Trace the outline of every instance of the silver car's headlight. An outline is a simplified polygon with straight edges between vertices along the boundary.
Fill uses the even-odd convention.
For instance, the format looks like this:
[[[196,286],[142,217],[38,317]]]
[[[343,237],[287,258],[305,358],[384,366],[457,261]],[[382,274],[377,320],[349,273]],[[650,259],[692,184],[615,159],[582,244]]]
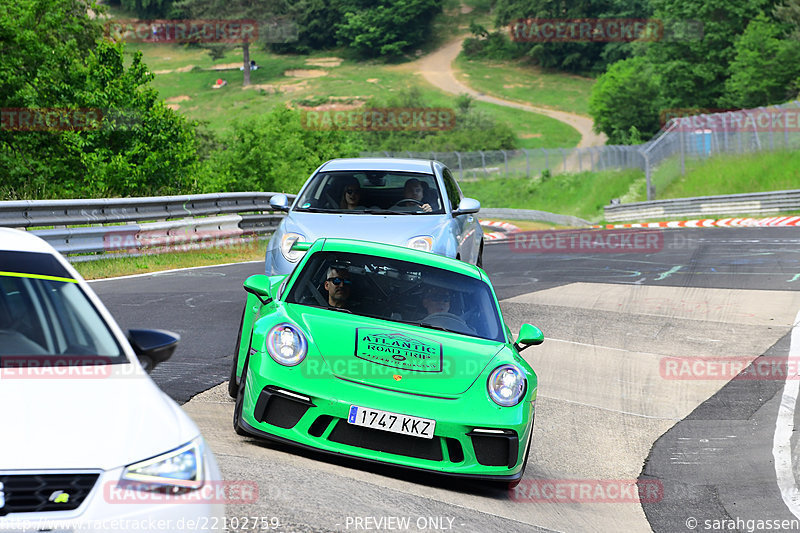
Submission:
[[[294,366],[300,363],[305,358],[307,351],[307,342],[305,337],[301,331],[294,325],[287,323],[283,323],[273,327],[267,334],[266,341],[267,351],[276,362],[285,366]]]
[[[296,233],[286,233],[281,237],[280,249],[283,256],[286,260],[293,263],[302,258],[305,253],[305,251],[291,250],[292,245],[297,241],[302,241],[306,238],[302,234]]]
[[[193,441],[176,449],[153,458],[130,465],[125,468],[122,475],[122,480],[135,482],[136,488],[140,490],[165,491],[173,494],[186,492],[200,488],[204,482],[204,444],[200,436]]]
[[[431,252],[433,245],[433,237],[426,235],[414,237],[407,242],[406,246],[414,249]]]
[[[501,406],[507,407],[517,405],[522,399],[525,393],[526,385],[526,380],[522,371],[516,366],[509,364],[505,364],[495,369],[490,375],[487,381],[487,388],[489,395],[494,402]]]

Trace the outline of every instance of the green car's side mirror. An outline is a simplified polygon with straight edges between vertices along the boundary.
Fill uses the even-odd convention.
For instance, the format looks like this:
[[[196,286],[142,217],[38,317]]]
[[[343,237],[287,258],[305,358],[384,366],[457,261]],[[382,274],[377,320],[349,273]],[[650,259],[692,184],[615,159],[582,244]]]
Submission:
[[[542,331],[535,326],[526,323],[521,326],[518,338],[514,346],[520,352],[530,346],[542,344],[544,341],[544,336]]]
[[[272,300],[271,295],[271,289],[275,279],[264,275],[253,275],[246,279],[243,284],[245,291],[256,296],[262,304],[268,303]]]

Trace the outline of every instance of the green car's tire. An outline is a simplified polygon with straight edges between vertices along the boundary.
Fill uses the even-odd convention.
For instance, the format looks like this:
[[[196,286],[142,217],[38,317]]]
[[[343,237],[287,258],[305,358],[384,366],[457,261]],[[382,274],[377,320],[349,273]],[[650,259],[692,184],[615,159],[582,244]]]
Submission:
[[[231,373],[228,385],[228,392],[231,398],[237,398],[238,392],[238,386],[236,373],[238,364],[238,353],[240,348],[242,331],[246,308],[246,303],[244,310],[243,308],[242,316],[238,330],[238,335],[233,355],[233,359]]]
[[[249,354],[245,361],[240,382],[238,387],[233,417],[233,428],[236,433],[241,436],[248,436],[248,434],[240,425],[242,418],[243,407],[245,391],[246,377],[249,361]]]

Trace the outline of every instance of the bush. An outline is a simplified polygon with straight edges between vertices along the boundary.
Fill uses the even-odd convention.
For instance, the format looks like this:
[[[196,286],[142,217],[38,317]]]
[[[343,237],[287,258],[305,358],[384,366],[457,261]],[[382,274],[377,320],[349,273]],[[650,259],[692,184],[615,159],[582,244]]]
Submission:
[[[212,153],[201,174],[199,186],[202,192],[264,191],[296,193],[314,169],[329,159],[356,156],[365,149],[359,135],[350,132],[310,130],[303,126],[300,112],[277,106],[269,113],[250,120],[234,124],[233,131],[222,140],[225,148]]]

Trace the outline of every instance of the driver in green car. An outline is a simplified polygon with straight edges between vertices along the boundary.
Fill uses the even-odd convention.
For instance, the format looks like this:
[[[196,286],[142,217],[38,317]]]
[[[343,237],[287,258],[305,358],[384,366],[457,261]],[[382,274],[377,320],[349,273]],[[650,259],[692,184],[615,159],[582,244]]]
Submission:
[[[349,273],[345,267],[330,267],[327,271],[326,279],[324,287],[328,294],[328,303],[331,307],[344,308],[348,308],[349,304],[348,300],[350,295],[351,286],[352,282]]]

